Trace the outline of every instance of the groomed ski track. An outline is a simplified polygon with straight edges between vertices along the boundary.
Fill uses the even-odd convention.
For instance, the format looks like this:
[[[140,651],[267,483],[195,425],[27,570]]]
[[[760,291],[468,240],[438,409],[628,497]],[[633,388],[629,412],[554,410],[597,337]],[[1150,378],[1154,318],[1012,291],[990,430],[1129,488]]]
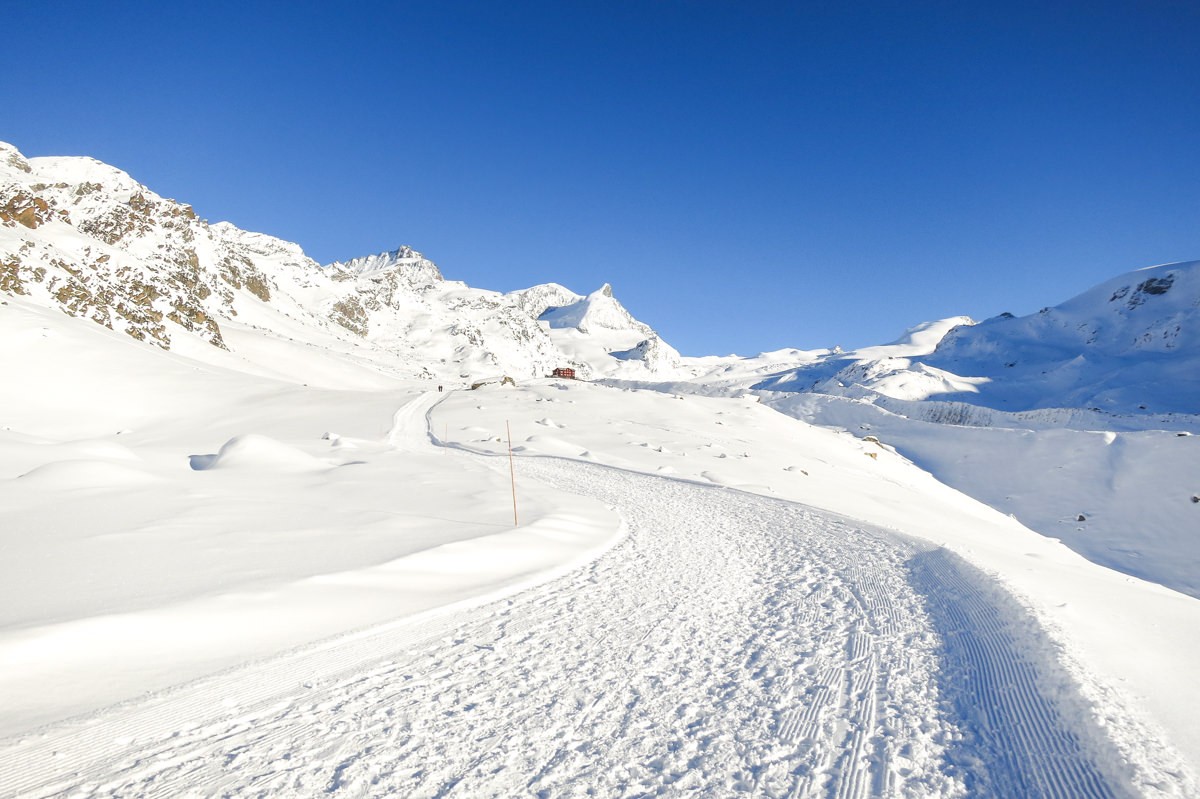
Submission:
[[[1008,616],[990,602],[979,575],[953,556],[796,504],[709,486],[549,458],[520,459],[521,476],[600,498],[625,516],[629,536],[585,568],[498,602],[428,615],[295,652],[0,744],[0,796],[575,796],[954,797],[1121,797],[1133,794],[1108,767],[1101,736],[1069,726],[1056,698],[1045,696],[1037,664],[1021,653]],[[400,409],[389,441],[400,446],[424,436],[430,397]]]

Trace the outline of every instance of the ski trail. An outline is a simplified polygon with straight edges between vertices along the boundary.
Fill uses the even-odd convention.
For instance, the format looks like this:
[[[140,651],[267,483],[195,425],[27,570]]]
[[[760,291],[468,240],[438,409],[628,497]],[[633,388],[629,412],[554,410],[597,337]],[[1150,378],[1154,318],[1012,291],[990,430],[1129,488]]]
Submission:
[[[1050,663],[1039,668],[1027,653],[1018,648],[1018,638],[1032,634],[1019,628],[1017,613],[1004,614],[997,601],[986,599],[981,587],[965,578],[967,567],[957,556],[941,549],[919,554],[909,562],[915,584],[927,588],[928,610],[945,643],[939,680],[959,719],[965,737],[947,755],[964,772],[967,785],[975,795],[1101,799],[1131,795],[1114,777],[1106,777],[1101,766],[1122,761],[1114,747],[1094,734],[1085,742],[1097,751],[1087,757],[1081,732],[1070,729],[1064,722],[1061,704],[1072,702],[1071,689]],[[1026,649],[1034,652],[1046,644],[1035,640]],[[1050,693],[1057,689],[1063,696],[1058,703]]]
[[[386,443],[399,449],[410,450],[426,449],[431,447],[431,435],[429,423],[429,416],[432,411],[448,395],[431,392],[424,392],[399,408],[394,414],[392,426],[385,438]]]
[[[1120,796],[1039,690],[1037,669],[1017,655],[1014,641],[964,565],[904,542],[793,503],[574,462],[524,458],[521,473],[565,490],[594,496],[622,511],[630,536],[587,567],[503,601],[334,642],[321,651],[289,656],[0,746],[0,795],[11,796],[341,795],[368,796],[748,795],[770,797]],[[431,407],[424,397],[406,407],[404,426]]]

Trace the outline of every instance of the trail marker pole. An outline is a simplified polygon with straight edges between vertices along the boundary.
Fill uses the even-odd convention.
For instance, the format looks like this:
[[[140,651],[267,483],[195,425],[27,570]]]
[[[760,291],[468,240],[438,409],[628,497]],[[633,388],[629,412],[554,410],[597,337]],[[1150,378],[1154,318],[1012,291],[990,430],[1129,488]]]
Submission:
[[[512,446],[510,422],[506,419],[506,430],[508,438],[508,449],[510,464],[510,473],[512,488],[514,526],[519,526],[517,510],[517,502],[515,484],[515,474],[514,459]]]

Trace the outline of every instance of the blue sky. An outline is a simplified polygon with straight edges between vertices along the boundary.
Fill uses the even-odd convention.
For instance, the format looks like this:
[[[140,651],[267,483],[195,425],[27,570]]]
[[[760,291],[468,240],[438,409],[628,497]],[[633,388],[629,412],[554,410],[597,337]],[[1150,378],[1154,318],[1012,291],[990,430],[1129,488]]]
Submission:
[[[296,241],[321,263],[411,244],[439,263],[447,277],[502,291],[554,280],[584,294],[609,281],[624,304],[687,355],[881,343],[920,321],[960,314],[1030,313],[1132,268],[1200,256],[1200,5],[1191,2],[978,4],[972,3],[450,2],[359,3],[342,10],[325,3],[22,3],[5,8],[7,77],[0,88],[0,137],[30,155],[87,154],[123,168],[155,191],[193,204],[201,216]]]

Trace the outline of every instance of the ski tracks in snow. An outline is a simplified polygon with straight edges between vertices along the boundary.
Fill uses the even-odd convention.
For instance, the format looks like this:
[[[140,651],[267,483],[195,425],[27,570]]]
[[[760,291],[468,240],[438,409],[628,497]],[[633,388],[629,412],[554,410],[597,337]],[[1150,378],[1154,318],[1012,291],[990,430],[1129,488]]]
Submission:
[[[308,664],[314,677],[305,684],[303,657],[280,661],[258,696],[245,696],[235,710],[219,711],[221,687],[247,684],[235,675],[197,684],[161,706],[115,710],[86,724],[34,735],[0,748],[0,793],[85,796],[613,796],[746,795],[770,797],[964,796],[1117,796],[1039,688],[1036,669],[1021,657],[999,618],[954,560],[795,504],[689,483],[551,459],[526,459],[520,463],[524,475],[606,501],[626,515],[628,539],[585,568],[510,599],[356,640]],[[91,745],[91,756],[55,754]]]

